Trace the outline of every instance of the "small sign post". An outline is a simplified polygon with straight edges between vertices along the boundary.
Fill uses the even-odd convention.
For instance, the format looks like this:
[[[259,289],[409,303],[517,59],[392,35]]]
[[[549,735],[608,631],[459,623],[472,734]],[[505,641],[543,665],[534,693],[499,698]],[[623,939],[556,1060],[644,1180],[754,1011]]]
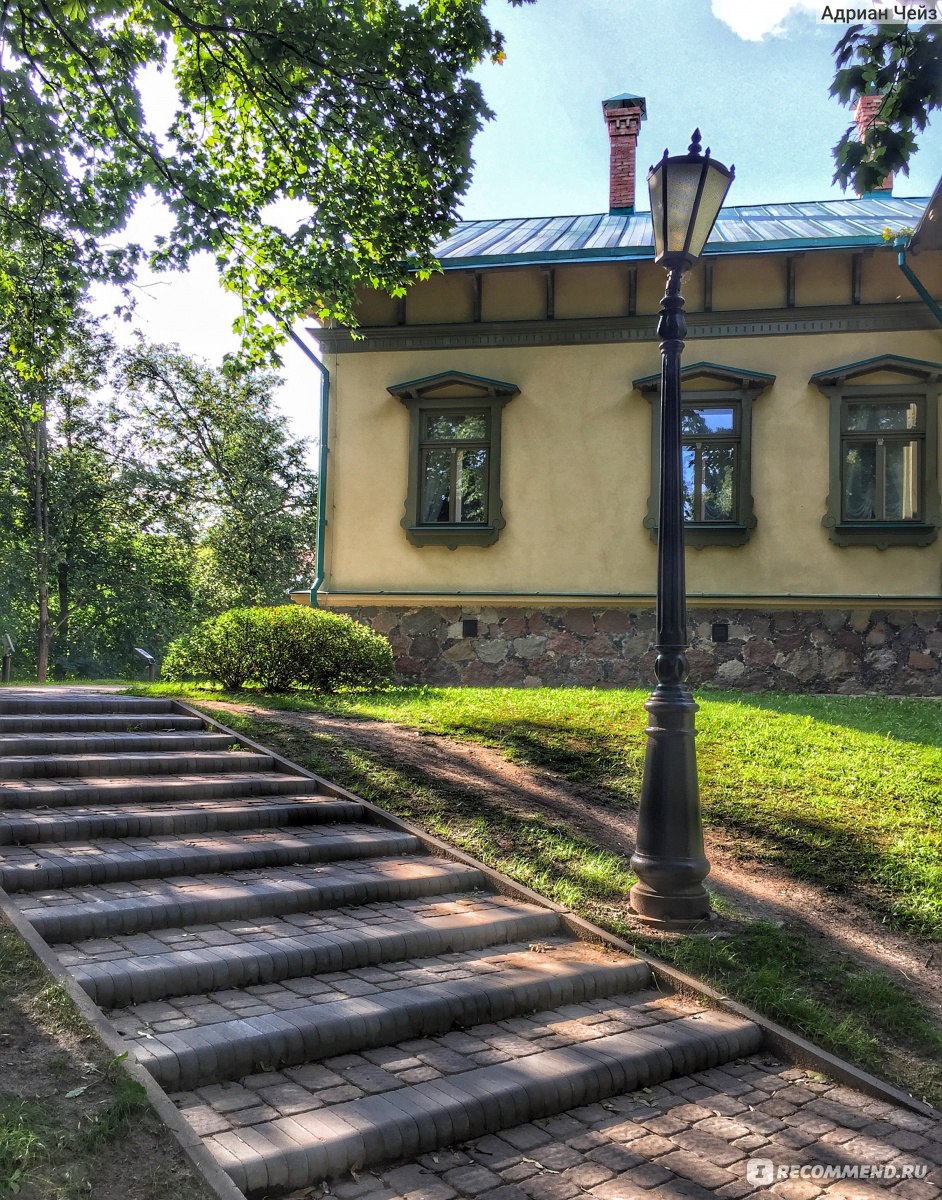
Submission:
[[[148,672],[148,682],[154,683],[156,672],[156,659],[147,651],[139,647],[135,647],[133,652],[146,663]]]

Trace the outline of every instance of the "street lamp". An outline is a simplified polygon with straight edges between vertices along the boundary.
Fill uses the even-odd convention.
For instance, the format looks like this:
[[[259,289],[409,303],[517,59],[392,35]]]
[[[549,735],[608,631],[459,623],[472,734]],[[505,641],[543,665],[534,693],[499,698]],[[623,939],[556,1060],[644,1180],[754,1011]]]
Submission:
[[[635,853],[630,862],[640,881],[629,892],[634,913],[647,922],[677,926],[690,925],[710,917],[710,900],[702,881],[710,870],[704,851],[696,763],[694,715],[698,708],[686,683],[688,669],[685,583],[680,362],[686,330],[680,287],[683,275],[700,257],[735,173],[710,158],[709,148],[701,155],[700,131],[695,131],[687,154],[663,158],[648,174],[656,258],[668,273],[657,329],[662,357],[660,420],[660,480],[658,536],[656,687],[645,705],[649,718]]]

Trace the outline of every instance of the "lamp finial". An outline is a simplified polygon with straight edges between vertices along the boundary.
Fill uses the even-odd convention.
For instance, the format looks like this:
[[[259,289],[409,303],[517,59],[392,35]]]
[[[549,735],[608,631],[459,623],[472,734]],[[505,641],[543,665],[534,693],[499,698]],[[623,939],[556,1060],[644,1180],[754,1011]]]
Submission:
[[[688,154],[699,156],[701,153],[701,134],[698,128],[693,131],[691,143],[688,149]]]

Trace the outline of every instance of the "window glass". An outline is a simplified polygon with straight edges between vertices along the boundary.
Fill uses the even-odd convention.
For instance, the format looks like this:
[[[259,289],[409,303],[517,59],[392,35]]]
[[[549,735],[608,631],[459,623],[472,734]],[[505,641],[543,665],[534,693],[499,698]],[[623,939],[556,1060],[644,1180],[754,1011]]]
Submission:
[[[703,514],[701,519],[707,521],[731,521],[735,519],[734,487],[735,463],[736,455],[734,446],[709,445],[703,448],[702,487],[702,498]]]
[[[487,461],[487,450],[480,449],[456,451],[456,520],[460,522],[483,523],[486,519]]]
[[[682,450],[683,517],[685,522],[692,522],[696,520],[696,450],[692,447],[684,446]]]
[[[451,474],[452,452],[446,448],[438,450],[426,450],[423,459],[422,497],[421,502],[421,519],[423,523],[451,522]]]
[[[847,431],[883,431],[916,429],[918,422],[918,405],[913,402],[905,402],[891,403],[848,403],[847,408],[846,427]]]
[[[919,518],[919,442],[894,441],[886,445],[884,516],[886,520],[910,520]]]
[[[922,432],[920,403],[913,400],[891,400],[879,399],[872,402],[850,401],[845,405],[841,468],[842,520],[854,522],[882,522],[916,520],[920,518]]]
[[[682,432],[685,437],[707,436],[717,434],[730,434],[735,432],[735,409],[731,407],[692,407],[685,404],[682,413]]]
[[[448,413],[423,413],[423,424],[426,443],[422,449],[421,472],[420,524],[484,524],[487,520],[488,468],[489,450],[487,446],[474,446],[469,443],[486,439],[488,421],[483,413]]]
[[[424,436],[426,440],[444,441],[463,440],[487,440],[487,424],[486,415],[482,413],[452,413],[432,412],[425,415],[425,427]]]
[[[693,524],[716,522],[731,523],[737,521],[737,449],[739,442],[739,407],[735,404],[700,405],[684,402],[682,412],[684,514],[686,522]]]
[[[697,443],[683,446],[683,497],[685,521],[694,523],[713,522],[733,522],[736,518],[736,453],[735,446],[712,443]]]

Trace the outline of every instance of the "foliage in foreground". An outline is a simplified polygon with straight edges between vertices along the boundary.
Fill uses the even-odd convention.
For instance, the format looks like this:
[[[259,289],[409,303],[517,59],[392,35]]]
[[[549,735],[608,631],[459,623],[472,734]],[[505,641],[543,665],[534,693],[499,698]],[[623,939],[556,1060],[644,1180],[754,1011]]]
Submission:
[[[162,675],[169,680],[209,678],[234,691],[247,682],[257,683],[267,691],[280,692],[294,686],[329,692],[340,686],[363,687],[374,686],[388,678],[392,670],[392,655],[388,640],[343,615],[290,604],[277,606],[232,609],[201,623],[192,633],[171,644],[163,661]]]
[[[213,254],[225,286],[240,297],[256,348],[281,340],[283,324],[308,315],[350,317],[356,281],[402,288],[408,276],[406,262],[427,271],[434,265],[430,246],[449,229],[471,174],[471,140],[489,112],[472,71],[481,61],[502,59],[502,39],[485,17],[483,0],[353,0],[296,4],[256,0],[230,0],[224,7],[188,0],[15,0],[3,6],[0,131],[4,202],[25,229],[65,229],[85,274],[125,279],[147,251],[127,237],[110,247],[147,191],[164,201],[173,219],[170,231],[158,238],[155,266],[180,268],[202,250]],[[171,107],[167,130],[148,119],[141,93],[141,77],[160,70]]]
[[[878,118],[865,131],[864,141],[859,141],[856,125],[850,126],[834,149],[835,181],[845,187],[852,183],[859,196],[873,192],[891,172],[908,173],[908,162],[917,149],[917,135],[925,131],[932,113],[942,108],[942,33],[938,25],[926,24],[920,28],[900,23],[870,26],[852,24],[834,49],[837,71],[829,93],[848,105],[867,92],[883,96]]]

